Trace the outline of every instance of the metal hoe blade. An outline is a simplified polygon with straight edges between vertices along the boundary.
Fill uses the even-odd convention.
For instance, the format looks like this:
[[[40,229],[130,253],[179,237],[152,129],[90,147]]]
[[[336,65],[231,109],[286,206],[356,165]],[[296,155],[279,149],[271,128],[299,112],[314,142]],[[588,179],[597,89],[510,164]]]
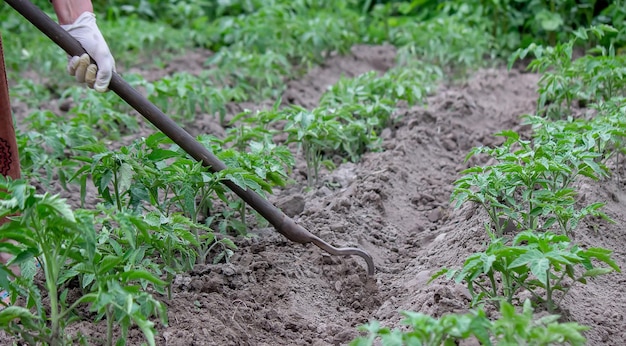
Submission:
[[[225,169],[226,165],[217,158],[194,138],[120,77],[117,73],[113,73],[109,88],[119,96],[195,159],[201,162],[215,172]],[[372,257],[365,251],[357,248],[336,248],[309,232],[271,203],[250,189],[243,189],[231,181],[227,180],[223,183],[273,225],[277,231],[291,241],[303,244],[312,243],[323,250],[333,255],[354,255],[362,257],[367,263],[368,275],[374,275],[375,267]],[[79,56],[85,53],[80,43],[37,7],[27,0],[4,0],[11,6],[71,56]]]

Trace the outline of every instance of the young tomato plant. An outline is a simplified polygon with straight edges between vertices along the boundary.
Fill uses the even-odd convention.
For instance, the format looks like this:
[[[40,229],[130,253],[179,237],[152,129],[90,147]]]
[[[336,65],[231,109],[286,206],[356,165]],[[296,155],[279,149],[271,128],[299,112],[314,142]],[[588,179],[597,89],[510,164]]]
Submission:
[[[210,227],[200,224],[200,218],[206,216],[208,221],[221,218],[220,213],[213,206],[213,197],[217,197],[226,203],[230,202],[227,198],[225,187],[221,185],[221,180],[242,176],[243,182],[251,185],[254,179],[261,179],[240,169],[229,169],[216,173],[212,173],[200,163],[192,159],[177,146],[171,146],[171,141],[161,134],[155,134],[147,138],[135,141],[131,146],[121,148],[117,151],[108,151],[101,145],[87,146],[83,148],[96,154],[91,157],[78,157],[77,160],[89,163],[76,172],[73,179],[80,179],[84,190],[88,175],[92,176],[94,184],[105,204],[113,206],[121,213],[138,213],[144,210],[149,211],[148,225],[135,224],[146,232],[156,232],[149,243],[163,256],[169,273],[189,267],[187,259],[192,258],[203,263],[207,258],[209,249],[216,241],[230,250],[236,247],[222,239],[216,239]],[[165,144],[170,144],[170,149],[161,148]],[[212,213],[216,213],[215,217],[208,217]],[[180,211],[185,216],[177,215]],[[193,249],[195,254],[188,253]],[[149,214],[158,211],[155,215]]]
[[[208,71],[199,76],[194,76],[188,73],[179,72],[162,78],[151,83],[144,80],[136,82],[145,88],[148,94],[148,98],[164,111],[172,115],[173,119],[183,123],[190,123],[195,119],[199,111],[211,115],[218,115],[222,124],[226,113],[226,103],[232,100],[231,89],[227,88],[222,88],[212,82]]]
[[[526,300],[523,305],[522,313],[518,313],[513,305],[503,302],[500,309],[500,317],[493,321],[489,320],[482,308],[463,314],[447,314],[438,319],[421,313],[413,312],[402,312],[405,317],[402,323],[410,329],[390,329],[386,327],[381,327],[379,323],[375,321],[359,327],[361,331],[368,332],[368,337],[359,337],[351,342],[349,346],[368,346],[381,344],[385,346],[400,345],[442,345],[449,346],[458,345],[460,341],[470,339],[486,346],[497,345],[544,345],[567,344],[575,346],[584,346],[586,339],[581,333],[589,329],[574,322],[559,323],[559,315],[550,315],[539,318],[535,317],[530,301]]]
[[[529,70],[543,74],[538,83],[539,97],[537,107],[537,113],[546,115],[552,119],[561,119],[571,115],[575,101],[595,101],[601,98],[607,99],[616,94],[624,85],[625,81],[624,74],[618,66],[622,66],[623,58],[617,57],[613,48],[607,50],[600,47],[601,57],[587,56],[581,59],[573,60],[573,53],[577,43],[588,41],[590,34],[598,38],[602,38],[608,33],[615,33],[615,29],[606,25],[601,25],[588,28],[582,28],[574,31],[574,37],[565,43],[547,47],[533,43],[524,49],[520,49],[511,56],[509,63],[509,69],[515,60],[524,58],[529,54],[533,54],[535,57],[528,66]]]
[[[92,311],[106,316],[109,329],[108,342],[112,345],[113,327],[117,324],[124,336],[133,324],[139,326],[150,345],[154,345],[154,323],[148,320],[152,315],[160,316],[165,324],[164,306],[147,293],[136,290],[136,285],[152,283],[158,291],[164,283],[150,272],[132,267],[112,271],[111,269],[125,260],[122,256],[103,255],[98,246],[92,212],[80,211],[75,212],[58,196],[36,193],[35,188],[20,180],[12,182],[0,177],[0,217],[11,216],[12,220],[0,227],[3,237],[16,243],[2,243],[2,251],[15,255],[7,265],[18,265],[27,263],[35,258],[40,264],[45,278],[43,288],[47,301],[43,299],[30,274],[10,281],[6,265],[0,271],[0,285],[10,293],[12,306],[20,294],[26,298],[26,307],[11,306],[0,312],[1,328],[32,343],[46,343],[52,345],[62,345],[72,341],[65,331],[66,327],[77,320],[74,310],[81,305],[88,305]],[[75,280],[92,285],[87,291],[80,290],[77,300],[68,301],[70,282]]]
[[[110,93],[102,95],[91,90],[87,90],[82,86],[74,86],[67,89],[61,97],[73,101],[73,105],[68,112],[71,116],[70,121],[71,125],[76,128],[85,127],[93,130],[98,138],[108,138],[114,140],[118,140],[123,135],[137,131],[139,127],[136,117],[130,114],[131,107],[123,103],[117,95]]]
[[[586,344],[586,340],[582,332],[589,330],[590,328],[579,324],[575,322],[559,322],[561,316],[557,315],[549,315],[537,318],[533,314],[532,302],[528,299],[523,302],[522,312],[518,313],[513,305],[503,302],[500,309],[500,316],[497,320],[493,321],[490,328],[496,345],[542,345],[546,346],[550,345],[565,344],[575,346],[582,346]]]
[[[585,251],[576,245],[571,244],[570,239],[565,235],[557,235],[550,232],[540,233],[526,231],[517,235],[510,246],[505,245],[502,239],[493,239],[485,252],[477,253],[467,258],[461,270],[444,269],[432,276],[431,281],[443,275],[458,282],[466,281],[475,305],[488,300],[497,304],[502,300],[511,303],[516,294],[522,290],[528,290],[533,296],[535,301],[545,306],[550,313],[558,307],[558,303],[568,292],[571,286],[577,282],[587,284],[587,278],[621,271],[611,257],[611,251],[603,248],[589,248]],[[594,267],[594,261],[606,264],[608,267]],[[559,301],[554,294],[558,292],[562,293]]]
[[[109,270],[119,270],[118,266],[122,266],[127,269],[133,268],[150,272],[165,278],[165,285],[156,287],[158,292],[162,294],[167,283],[168,297],[171,297],[171,283],[174,276],[179,273],[191,270],[195,264],[198,255],[196,250],[201,246],[194,234],[197,228],[205,228],[178,213],[166,216],[157,210],[146,212],[141,214],[130,211],[118,211],[111,207],[98,206],[98,210],[103,214],[95,220],[100,227],[97,237],[99,252],[106,256],[110,256],[124,260],[112,266]],[[81,285],[85,286],[90,285],[95,277],[87,275]]]
[[[577,119],[571,118],[552,121],[539,116],[525,116],[525,123],[533,126],[535,140],[541,143],[549,143],[555,139],[559,142],[565,141],[571,143],[579,150],[587,151],[586,164],[590,167],[597,164],[592,170],[597,171],[607,170],[605,163],[616,156],[615,162],[618,166],[618,172],[620,163],[619,156],[624,148],[623,141],[626,136],[626,122],[623,118],[624,104],[625,99],[621,97],[614,97],[606,101],[600,101],[589,106],[597,113],[592,119]]]
[[[50,186],[53,181],[59,181],[64,188],[76,168],[76,163],[67,158],[73,155],[78,155],[81,150],[75,149],[81,146],[91,144],[97,141],[96,131],[91,126],[84,126],[71,121],[67,121],[60,116],[50,111],[41,111],[32,112],[25,120],[30,129],[23,132],[16,128],[16,136],[20,153],[20,165],[25,176],[36,178],[46,186]]]
[[[288,121],[283,130],[289,134],[288,142],[295,142],[300,144],[307,164],[307,179],[309,187],[318,183],[318,174],[322,164],[324,151],[332,152],[336,150],[340,147],[344,137],[343,128],[341,124],[331,112],[326,112],[319,108],[310,111],[294,105],[288,114]]]
[[[456,345],[458,341],[475,337],[485,345],[490,345],[489,330],[491,323],[483,311],[478,311],[465,314],[446,314],[439,319],[417,312],[406,311],[401,314],[406,318],[401,322],[411,329],[407,331],[382,327],[377,321],[358,327],[360,331],[368,332],[368,337],[359,337],[351,342],[349,346],[368,346],[375,345],[377,340],[383,345]]]
[[[251,189],[259,193],[271,192],[272,187],[284,185],[288,176],[287,172],[294,164],[293,157],[287,148],[270,143],[251,142],[249,151],[240,153],[233,150],[223,150],[220,146],[221,142],[210,136],[203,136],[198,139],[229,167],[214,173],[191,157],[161,134],[155,134],[147,138],[139,140],[127,147],[122,147],[117,151],[108,151],[101,144],[82,147],[96,154],[91,157],[81,157],[76,159],[89,163],[80,169],[75,175],[85,186],[88,173],[93,177],[93,182],[107,205],[112,205],[120,212],[159,211],[158,218],[150,217],[153,232],[161,231],[162,240],[150,242],[160,250],[169,268],[181,268],[174,263],[185,264],[192,255],[185,251],[194,248],[196,253],[193,257],[200,263],[205,263],[210,253],[217,249],[216,258],[229,258],[236,246],[225,237],[216,237],[211,226],[225,234],[233,230],[241,234],[246,234],[246,204],[227,190],[222,182],[229,180],[245,189]],[[237,220],[233,207],[240,213]],[[183,213],[184,218],[176,213]]]
[[[277,98],[273,105],[270,109],[258,110],[254,113],[247,109],[232,118],[226,131],[227,135],[222,141],[223,145],[230,144],[240,152],[244,152],[248,150],[251,142],[271,143],[275,135],[283,133],[277,129],[279,124],[286,121],[286,112],[281,110],[280,106],[282,102],[282,98]]]
[[[287,147],[274,144],[267,136],[263,142],[252,141],[248,143],[249,148],[243,152],[228,149],[221,152],[217,155],[229,168],[218,173],[224,178],[232,181],[241,187],[253,190],[263,197],[267,193],[272,193],[272,188],[286,185],[288,178],[288,173],[295,164],[295,160]],[[246,218],[248,206],[244,201],[229,192],[228,196],[223,194],[221,198],[227,203],[229,207],[238,210],[240,220],[238,230],[240,234],[246,234],[247,224]],[[228,218],[224,218],[219,227],[222,233],[226,232],[225,221],[238,225]]]
[[[514,131],[504,131],[496,134],[507,138],[503,144],[494,148],[479,147],[472,150],[465,160],[476,154],[485,153],[496,160],[496,164],[482,167],[478,166],[463,171],[464,176],[457,180],[451,198],[458,208],[462,203],[469,201],[478,203],[487,211],[497,236],[502,236],[507,222],[513,222],[515,227],[520,229],[539,230],[549,230],[555,223],[561,232],[569,234],[585,216],[590,215],[608,218],[599,209],[602,203],[593,203],[580,209],[575,209],[576,195],[572,185],[580,175],[595,179],[608,176],[608,167],[595,160],[600,156],[583,141],[574,136],[551,137],[540,137],[534,141],[524,140]]]
[[[398,58],[401,63],[406,63],[419,57],[420,60],[433,65],[443,67],[451,67],[464,73],[469,69],[478,67],[484,64],[484,57],[491,54],[491,40],[488,33],[478,28],[465,24],[459,16],[439,16],[428,20],[420,21],[410,21],[391,30],[391,42],[399,47]],[[473,42],[469,46],[467,42]]]

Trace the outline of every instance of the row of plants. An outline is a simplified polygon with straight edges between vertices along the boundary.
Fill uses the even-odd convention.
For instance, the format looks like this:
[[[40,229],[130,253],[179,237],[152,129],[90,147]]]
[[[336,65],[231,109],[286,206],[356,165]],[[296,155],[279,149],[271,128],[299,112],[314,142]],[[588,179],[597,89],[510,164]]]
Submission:
[[[99,17],[99,25],[106,37],[111,37],[109,44],[119,66],[126,67],[138,66],[161,68],[168,57],[193,47],[208,48],[216,53],[206,61],[207,71],[194,79],[186,75],[172,76],[172,80],[159,83],[164,87],[183,84],[198,86],[213,81],[206,87],[228,90],[215,94],[213,102],[276,98],[282,93],[285,79],[296,77],[304,72],[313,64],[322,62],[330,52],[346,53],[355,43],[381,43],[387,41],[402,48],[400,56],[423,56],[423,60],[440,65],[451,63],[473,66],[481,63],[483,56],[493,54],[489,38],[482,29],[468,25],[460,15],[444,16],[421,22],[407,19],[389,25],[387,12],[363,11],[358,1],[325,2],[283,1],[254,3],[236,2],[213,4],[224,9],[218,11],[222,16],[207,18],[198,26],[193,19],[205,12],[202,8],[213,5],[203,2],[184,5],[199,8],[185,11],[190,17],[179,25],[165,24],[147,13],[166,14],[170,17],[176,17],[176,11],[164,11],[160,6],[169,8],[184,6],[181,2],[141,2],[137,5],[113,4],[109,1],[107,7],[127,14]],[[0,10],[3,29],[9,34],[5,35],[6,58],[11,74],[26,69],[34,70],[45,79],[49,89],[63,89],[73,84],[69,79],[52,78],[65,64],[65,55],[7,6]],[[152,61],[139,61],[137,52],[153,57]],[[52,16],[50,6],[44,1],[35,1]],[[469,39],[477,44],[471,48],[463,44]],[[40,97],[55,97],[59,95],[40,93]],[[98,10],[101,4],[97,1],[93,3]],[[103,7],[98,15],[108,12]],[[428,31],[432,35],[419,35]],[[36,45],[37,53],[31,51]]]
[[[587,232],[581,226],[586,218],[601,233],[601,221],[613,222],[602,210],[604,203],[581,201],[577,188],[580,181],[586,179],[601,181],[608,179],[612,173],[621,174],[618,164],[625,150],[626,124],[624,117],[625,90],[621,73],[601,73],[616,67],[623,69],[623,57],[615,55],[613,48],[596,50],[577,60],[572,60],[572,48],[576,41],[588,39],[591,34],[600,39],[606,32],[614,32],[613,27],[599,26],[575,31],[571,41],[551,47],[533,45],[514,54],[512,60],[531,54],[535,55],[528,68],[542,72],[538,87],[539,95],[536,114],[523,116],[523,123],[532,125],[533,131],[530,139],[510,130],[497,133],[503,140],[502,144],[492,147],[476,147],[467,155],[466,160],[475,156],[491,164],[474,166],[461,172],[461,176],[454,184],[451,200],[457,208],[466,204],[478,204],[488,217],[485,227],[489,240],[485,250],[468,256],[460,269],[444,268],[432,276],[431,281],[444,277],[457,283],[465,283],[472,297],[470,313],[464,314],[449,314],[438,319],[412,312],[404,312],[409,331],[383,328],[376,321],[360,328],[370,334],[353,341],[352,345],[372,345],[379,337],[385,345],[415,344],[420,345],[454,344],[459,340],[474,338],[482,344],[522,344],[545,345],[562,344],[583,345],[586,340],[581,332],[588,329],[574,322],[562,322],[557,313],[563,299],[576,285],[585,284],[595,277],[621,271],[612,257],[612,250],[580,244],[571,239],[574,232]],[[493,322],[485,317],[484,305],[493,305],[501,311]],[[531,317],[533,309],[546,310],[550,315],[536,320]],[[515,312],[515,306],[523,305],[521,314]],[[519,301],[527,293],[531,299]],[[612,171],[609,167],[611,163],[618,170]]]
[[[107,10],[98,13],[102,32],[112,34],[111,46],[118,61],[128,66],[162,66],[170,55],[193,46],[209,47],[216,52],[207,63],[210,68],[196,76],[183,72],[150,82],[137,75],[124,75],[133,85],[144,90],[150,99],[182,123],[192,121],[200,113],[218,115],[223,124],[227,102],[279,97],[286,78],[294,77],[333,52],[347,52],[354,43],[388,41],[399,47],[398,66],[384,74],[368,73],[352,78],[343,78],[323,95],[317,108],[282,107],[279,98],[272,109],[239,114],[228,127],[226,139],[203,136],[198,139],[227,164],[228,170],[215,174],[200,166],[162,135],[155,135],[112,150],[107,147],[140,127],[128,108],[112,93],[102,95],[62,82],[44,87],[21,78],[11,95],[35,109],[43,102],[60,97],[74,100],[65,118],[43,109],[28,116],[29,129],[18,134],[24,176],[51,186],[53,181],[79,185],[83,202],[89,185],[94,184],[101,202],[95,210],[73,209],[56,195],[38,193],[27,181],[2,181],[1,215],[19,215],[1,230],[20,245],[2,242],[2,251],[16,255],[12,263],[22,267],[23,276],[15,279],[4,265],[0,271],[0,283],[10,291],[13,303],[19,297],[27,298],[23,308],[14,305],[0,312],[3,329],[27,341],[60,344],[82,341],[64,333],[66,326],[86,318],[107,324],[107,344],[123,344],[131,324],[141,328],[149,344],[154,344],[155,318],[166,324],[164,305],[156,298],[171,295],[171,282],[175,274],[187,271],[196,263],[212,263],[228,260],[236,248],[231,236],[245,233],[251,219],[245,204],[219,184],[225,179],[264,194],[288,182],[295,160],[286,145],[295,144],[307,162],[309,185],[316,185],[321,164],[333,166],[332,158],[357,161],[365,151],[379,149],[379,133],[394,122],[393,110],[398,102],[419,103],[447,73],[447,63],[466,70],[482,64],[484,57],[493,55],[493,37],[455,12],[419,22],[409,13],[397,20],[381,6],[371,9],[358,2],[306,1],[244,2],[165,2],[143,1],[128,6],[107,0]],[[28,24],[1,8],[2,28],[11,33],[7,58],[12,75],[31,68],[48,77],[64,69],[65,55],[39,36]],[[34,258],[39,259],[45,279],[43,291],[34,282]],[[137,58],[137,53],[150,56],[159,49],[158,59],[147,63]],[[22,42],[39,42],[41,49],[34,55]],[[277,129],[288,134],[284,142],[276,143]],[[158,16],[171,15],[165,27]],[[161,11],[160,5],[176,11]],[[467,47],[467,39],[477,44]]]
[[[167,314],[162,300],[171,296],[172,281],[176,274],[190,271],[195,264],[228,261],[236,249],[233,236],[246,234],[251,222],[262,226],[261,220],[255,221],[244,203],[220,183],[226,179],[263,194],[270,193],[274,187],[286,184],[295,160],[286,145],[293,143],[300,145],[308,160],[311,184],[315,183],[320,162],[338,154],[356,161],[365,151],[377,148],[379,132],[391,123],[393,109],[398,102],[419,103],[443,75],[437,66],[424,64],[395,69],[382,76],[370,73],[352,78],[343,78],[324,95],[321,105],[313,110],[296,107],[281,109],[279,100],[272,109],[255,114],[245,112],[236,117],[224,139],[202,136],[197,138],[230,168],[213,174],[159,133],[118,148],[107,147],[139,129],[139,123],[128,108],[113,93],[97,94],[78,86],[70,86],[59,96],[52,87],[21,80],[12,91],[12,96],[33,108],[51,98],[72,100],[65,117],[48,110],[37,110],[25,119],[29,129],[17,132],[25,180],[11,181],[2,179],[0,216],[12,216],[12,222],[2,226],[3,237],[16,243],[2,242],[2,251],[14,255],[14,259],[0,270],[0,283],[10,293],[11,303],[0,314],[3,330],[28,342],[54,345],[89,342],[88,336],[66,334],[67,327],[86,319],[107,325],[105,344],[124,344],[132,325],[140,327],[148,344],[154,345],[157,323],[167,324]],[[181,123],[192,121],[198,113],[216,114],[223,123],[226,102],[246,100],[250,91],[259,92],[262,86],[249,82],[253,72],[242,74],[247,80],[226,81],[232,77],[210,70],[195,76],[181,72],[150,82],[138,75],[125,75],[131,84],[143,90],[150,99]],[[30,180],[36,180],[48,189],[59,182],[65,189],[76,183],[80,188],[80,208],[72,207],[57,195],[38,192]],[[95,209],[84,209],[90,185],[95,187],[99,202]],[[286,143],[276,144],[274,138],[283,122],[289,136]],[[35,263],[40,264],[44,285],[40,287],[35,279]],[[8,269],[12,265],[21,266],[22,275],[15,278]],[[153,43],[148,39],[123,49],[133,50]],[[263,78],[282,78],[274,70],[268,69]],[[238,60],[240,69],[259,62]],[[283,65],[288,68],[294,65],[293,56]],[[16,71],[29,67],[23,64]]]
[[[241,124],[230,128],[226,139],[235,146],[241,148],[242,144],[252,139],[273,138],[278,135],[288,134],[283,145],[296,144],[306,162],[308,186],[313,187],[319,183],[319,171],[323,165],[332,169],[335,164],[331,159],[337,155],[345,160],[358,161],[365,152],[380,150],[380,134],[384,128],[391,126],[395,120],[392,113],[399,102],[403,101],[409,104],[421,103],[443,74],[435,65],[421,64],[418,66],[403,66],[392,69],[380,76],[375,72],[368,72],[353,78],[342,78],[323,94],[317,107],[309,109],[294,105],[280,108],[277,102],[272,109],[254,113],[246,112],[240,114],[233,120]]]
[[[79,182],[81,188],[80,199],[84,202],[88,183],[95,186],[102,201],[94,209],[72,208],[56,194],[40,193],[26,180],[9,181],[3,178],[0,185],[0,217],[10,216],[12,221],[2,226],[3,237],[14,242],[0,242],[1,251],[14,255],[14,259],[0,270],[0,281],[11,297],[11,305],[0,312],[3,329],[28,341],[56,345],[82,341],[63,333],[66,327],[85,318],[107,324],[106,344],[123,344],[131,325],[139,325],[149,344],[154,345],[155,323],[150,320],[153,316],[166,324],[166,309],[158,299],[171,298],[171,285],[176,274],[190,271],[196,264],[215,263],[228,260],[237,248],[232,239],[232,233],[246,233],[245,205],[220,183],[226,179],[263,194],[287,181],[286,167],[293,166],[293,157],[287,149],[266,143],[252,144],[248,153],[223,148],[219,139],[206,136],[198,139],[230,167],[214,174],[191,158],[162,134],[158,133],[116,150],[108,150],[102,142],[93,141],[73,148],[75,155],[66,160],[74,162],[72,175],[68,177],[67,182]],[[34,279],[34,259],[41,265],[45,285],[42,289]],[[22,266],[22,275],[15,278],[8,269],[12,265]],[[14,305],[19,296],[27,299],[23,307]]]
[[[110,18],[123,18],[129,14],[148,21],[160,21],[176,27],[196,26],[222,18],[241,18],[260,11],[267,7],[279,7],[285,5],[306,10],[331,8],[335,6],[341,10],[347,9],[353,12],[371,16],[367,23],[372,23],[372,18],[381,19],[385,27],[393,27],[405,21],[417,22],[438,17],[441,12],[447,15],[458,15],[466,19],[472,26],[492,35],[501,50],[510,52],[533,43],[547,43],[551,45],[569,40],[569,34],[579,28],[602,24],[609,24],[622,29],[626,15],[626,7],[623,1],[610,1],[588,0],[581,1],[563,0],[537,0],[519,1],[509,0],[488,2],[476,0],[469,1],[447,0],[414,0],[410,1],[396,0],[357,0],[337,2],[323,0],[315,1],[272,1],[236,0],[217,2],[201,0],[187,1],[173,0],[165,1],[143,0],[133,4],[117,0],[94,1],[95,5]],[[621,47],[625,42],[626,36],[621,34],[617,37]],[[376,31],[375,26],[371,26],[370,30]]]
[[[500,308],[500,318],[492,321],[481,307],[464,314],[447,314],[438,319],[418,312],[402,312],[405,317],[402,322],[409,330],[404,329],[381,327],[379,323],[375,321],[360,327],[359,330],[369,333],[367,337],[359,337],[351,342],[350,346],[366,346],[373,345],[378,339],[384,345],[442,345],[449,346],[456,345],[463,340],[477,341],[486,346],[497,345],[544,345],[567,344],[574,346],[585,345],[586,340],[581,333],[589,329],[574,322],[559,323],[559,315],[549,315],[541,317],[535,316],[531,301],[525,300],[522,311],[518,312],[515,306],[503,301]]]
[[[464,19],[464,23],[482,32],[490,34],[499,56],[504,58],[509,54],[519,48],[525,48],[532,44],[548,45],[552,46],[568,41],[572,33],[578,29],[603,24],[611,25],[619,30],[611,36],[599,41],[606,45],[612,41],[620,49],[626,44],[626,37],[623,31],[626,15],[625,3],[621,0],[615,1],[584,0],[580,1],[564,0],[528,0],[524,1],[514,0],[491,1],[473,0],[468,1],[452,0],[418,0],[408,1],[388,0],[386,1],[363,1],[371,11],[380,13],[388,19],[388,25],[393,26],[404,21],[427,20],[437,17],[441,14],[457,16]],[[588,47],[592,47],[597,42],[590,42]]]
[[[471,39],[479,47],[488,43],[491,55],[501,55],[532,44],[565,42],[575,29],[599,24],[611,24],[619,30],[601,40],[605,46],[612,41],[618,49],[624,46],[623,20],[626,16],[624,1],[606,2],[593,0],[579,1],[564,0],[500,1],[496,2],[443,0],[385,1],[284,1],[257,1],[245,0],[214,2],[202,0],[188,1],[158,1],[144,0],[130,4],[123,0],[94,1],[101,28],[121,66],[158,65],[170,54],[178,54],[189,47],[204,47],[217,53],[207,64],[218,67],[219,75],[228,85],[241,84],[262,86],[260,90],[248,89],[256,97],[275,97],[279,95],[280,79],[296,75],[313,63],[319,63],[330,51],[347,52],[354,43],[396,42],[409,39],[420,47],[422,51],[442,59],[455,59],[454,54],[466,50],[463,39]],[[1,26],[4,31],[8,64],[16,69],[31,68],[46,76],[54,76],[64,63],[65,56],[6,5],[0,9]],[[138,52],[158,52],[153,61],[138,61]],[[411,36],[424,26],[438,35]],[[464,49],[445,50],[441,46],[457,41]],[[49,2],[36,0],[36,4],[53,16]]]

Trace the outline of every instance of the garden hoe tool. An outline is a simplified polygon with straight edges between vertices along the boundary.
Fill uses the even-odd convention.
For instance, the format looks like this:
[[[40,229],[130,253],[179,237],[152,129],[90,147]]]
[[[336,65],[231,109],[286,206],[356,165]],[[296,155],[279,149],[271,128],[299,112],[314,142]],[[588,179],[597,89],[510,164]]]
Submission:
[[[109,87],[113,91],[195,159],[201,162],[215,172],[226,169],[225,165],[193,137],[142,95],[128,84],[124,79],[114,72]],[[227,179],[224,184],[241,198],[274,226],[278,232],[290,240],[301,244],[312,243],[323,250],[333,255],[354,255],[362,257],[367,263],[368,275],[374,275],[375,269],[372,257],[366,252],[357,248],[336,248],[311,233],[282,212],[281,210],[252,190],[242,188]],[[71,56],[81,56],[86,52],[77,41],[59,25],[37,7],[28,0],[4,0]]]

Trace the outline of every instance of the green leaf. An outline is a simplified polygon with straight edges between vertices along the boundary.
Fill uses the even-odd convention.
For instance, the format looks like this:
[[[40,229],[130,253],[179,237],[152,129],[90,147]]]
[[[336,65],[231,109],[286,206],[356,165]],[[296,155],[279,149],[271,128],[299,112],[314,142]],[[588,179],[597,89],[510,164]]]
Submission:
[[[27,309],[22,307],[16,306],[8,306],[3,309],[0,313],[0,326],[6,327],[12,320],[19,319],[23,323],[29,321],[33,321],[27,324],[31,325],[40,318],[33,314]]]
[[[519,139],[520,138],[518,133],[512,130],[503,130],[493,135],[496,136],[501,136],[510,139],[514,141],[518,141]]]
[[[223,238],[219,241],[227,247],[232,249],[235,250],[239,248],[236,245],[231,239],[227,238]]]
[[[619,267],[610,257],[612,251],[604,248],[592,247],[581,253],[580,255],[589,258],[595,258],[600,261],[605,263],[615,270],[616,272],[621,273],[621,269]]]
[[[122,262],[123,258],[110,255],[106,255],[97,263],[97,267],[98,273],[102,274],[106,274],[110,272],[109,271]]]
[[[532,273],[537,277],[537,279],[545,285],[547,285],[548,279],[549,281],[548,275],[548,271],[550,267],[550,261],[546,258],[542,258],[536,261],[533,261],[530,268]]]
[[[143,318],[138,318],[138,316],[134,316],[133,320],[142,331],[150,346],[154,346],[156,345],[154,333],[154,322],[147,320]]]
[[[583,346],[586,342],[586,338],[580,333],[590,329],[589,327],[583,326],[573,322],[566,323],[553,323],[547,326],[546,335],[561,336],[561,341],[566,341],[573,346]]]
[[[431,277],[427,283],[428,284],[429,284],[438,278],[446,274],[451,270],[447,268],[442,268],[431,276]]]
[[[530,249],[528,250],[527,250],[516,258],[508,267],[510,269],[523,266],[527,266],[534,261],[538,259],[543,257],[543,254],[539,251],[535,249]]]
[[[152,150],[147,156],[148,159],[152,161],[159,161],[175,157],[180,157],[180,153],[171,150],[167,150],[158,148]]]
[[[607,274],[612,272],[615,271],[611,268],[592,268],[594,269],[587,270],[583,275],[583,277],[594,277]]]
[[[128,282],[134,280],[145,280],[154,284],[158,286],[164,286],[168,283],[158,278],[153,274],[147,271],[143,270],[129,270],[131,271],[126,271],[120,274],[121,277],[124,282]]]
[[[131,165],[125,162],[120,165],[118,173],[118,183],[119,193],[123,194],[130,188],[133,176],[133,169]]]

